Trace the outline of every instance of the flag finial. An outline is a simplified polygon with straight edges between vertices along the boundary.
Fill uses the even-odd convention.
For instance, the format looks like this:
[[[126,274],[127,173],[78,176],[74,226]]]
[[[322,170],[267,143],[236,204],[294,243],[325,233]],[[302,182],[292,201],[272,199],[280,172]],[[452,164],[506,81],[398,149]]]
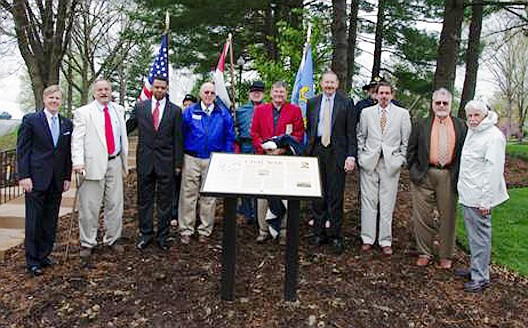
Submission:
[[[165,23],[165,32],[168,32],[170,25],[170,17],[169,12],[170,11],[166,10]]]

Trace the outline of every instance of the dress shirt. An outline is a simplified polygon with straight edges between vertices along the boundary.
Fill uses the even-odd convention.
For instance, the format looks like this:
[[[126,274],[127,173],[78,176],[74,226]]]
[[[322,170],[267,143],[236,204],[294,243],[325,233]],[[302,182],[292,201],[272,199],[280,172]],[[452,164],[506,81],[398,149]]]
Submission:
[[[151,113],[153,113],[156,106],[156,102],[160,101],[159,102],[159,122],[157,123],[161,124],[161,120],[163,116],[164,109],[166,104],[166,97],[165,97],[160,100],[155,99],[155,97],[152,97],[151,106]]]
[[[432,124],[431,131],[430,142],[429,163],[433,165],[439,165],[439,144],[440,124],[441,124],[440,120],[435,116]],[[456,137],[455,132],[454,125],[452,120],[449,116],[444,119],[444,124],[446,124],[447,134],[447,147],[448,153],[447,162],[446,166],[452,163],[455,150]]]
[[[109,154],[109,156],[115,156],[121,152],[121,128],[119,118],[115,108],[113,107],[111,103],[106,104],[111,119],[113,132],[114,137],[115,149],[113,154]],[[96,101],[96,105],[100,112],[103,117],[102,121],[104,122],[104,107],[106,106]]]
[[[328,97],[325,93],[321,98],[320,108],[319,113],[319,119],[317,131],[317,136],[320,137],[322,136],[324,127],[324,123],[322,119],[324,116],[323,109],[324,111],[324,105],[327,98],[330,103],[330,119],[332,119],[333,115],[334,102],[335,98],[335,93]]]
[[[46,109],[45,107],[44,112],[46,116],[47,121],[50,132],[51,135],[52,133],[51,129],[52,123],[52,116],[57,116],[57,124],[59,128],[59,132],[60,130],[60,120],[58,116],[58,112],[55,114],[51,114],[47,108]],[[59,138],[60,136],[60,131],[59,133]]]
[[[209,117],[214,109],[214,103],[210,104],[211,105],[207,106],[201,101],[200,104],[202,111],[204,111]]]

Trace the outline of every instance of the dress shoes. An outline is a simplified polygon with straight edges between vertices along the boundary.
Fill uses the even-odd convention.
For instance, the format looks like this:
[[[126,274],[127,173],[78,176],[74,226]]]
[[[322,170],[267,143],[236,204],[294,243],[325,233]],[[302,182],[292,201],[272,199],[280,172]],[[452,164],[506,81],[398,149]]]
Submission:
[[[384,246],[383,248],[382,246],[381,252],[382,250],[382,255],[385,256],[389,257],[393,255],[393,251],[391,246]]]
[[[344,246],[342,240],[338,238],[334,238],[336,239],[332,239],[332,244],[334,251],[334,252],[336,255],[340,255],[342,254],[344,250]]]
[[[151,243],[152,239],[143,238],[142,237],[136,245],[136,248],[140,250],[143,250]]]
[[[449,259],[441,258],[439,261],[438,265],[436,267],[439,269],[446,270],[450,270],[452,267],[452,261]]]
[[[362,252],[368,252],[372,250],[372,245],[370,244],[362,244],[361,248],[360,248]]]
[[[426,255],[420,255],[418,258],[417,262],[416,260],[416,265],[420,267],[424,267],[429,265],[430,261],[430,257]]]
[[[170,247],[169,243],[165,240],[161,240],[157,242],[158,247],[162,250],[164,251],[168,251],[170,248]]]
[[[118,254],[123,254],[124,252],[124,247],[116,242],[115,242],[111,245],[109,245],[109,249],[113,252],[117,253]]]
[[[471,275],[470,270],[464,269],[455,269],[454,274],[456,277],[467,280],[471,280]]]
[[[43,271],[40,266],[36,265],[32,265],[27,269],[30,274],[34,277],[35,277],[39,276],[43,274]]]
[[[92,253],[92,249],[88,247],[85,247],[81,246],[80,255],[81,258],[88,258],[90,257]]]
[[[46,257],[45,259],[41,261],[41,267],[44,268],[50,267],[56,264],[56,262],[51,258],[50,257]]]
[[[191,236],[189,235],[182,235],[180,240],[182,244],[187,245],[189,244],[191,240]]]
[[[328,239],[327,237],[317,236],[312,236],[312,238],[310,238],[309,243],[311,246],[318,247],[328,243]]]
[[[487,280],[471,280],[465,283],[464,284],[464,291],[472,293],[477,293],[481,292],[489,286],[489,281]]]
[[[268,234],[264,235],[263,234],[259,234],[256,239],[256,242],[261,244],[265,242],[266,241],[272,237]]]

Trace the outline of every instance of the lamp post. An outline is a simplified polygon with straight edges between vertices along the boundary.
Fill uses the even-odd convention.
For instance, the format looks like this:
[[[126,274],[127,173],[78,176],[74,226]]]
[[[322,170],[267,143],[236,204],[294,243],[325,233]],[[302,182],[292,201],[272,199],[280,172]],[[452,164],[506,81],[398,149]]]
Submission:
[[[239,68],[239,72],[238,81],[239,91],[241,86],[242,80],[243,67],[245,63],[243,56],[240,56],[237,60],[237,62],[236,62]]]

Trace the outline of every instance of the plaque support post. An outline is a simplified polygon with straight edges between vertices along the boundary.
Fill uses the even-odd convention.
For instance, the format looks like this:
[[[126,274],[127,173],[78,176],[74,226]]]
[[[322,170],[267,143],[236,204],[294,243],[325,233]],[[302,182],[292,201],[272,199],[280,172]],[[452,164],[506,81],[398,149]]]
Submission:
[[[228,301],[234,301],[235,270],[236,254],[236,212],[237,198],[233,197],[228,197],[224,199],[224,221],[223,226],[222,259],[221,298]]]
[[[286,260],[285,286],[284,291],[284,301],[297,301],[297,290],[298,262],[299,234],[299,224],[300,204],[300,200],[288,200],[288,212],[287,227]]]

